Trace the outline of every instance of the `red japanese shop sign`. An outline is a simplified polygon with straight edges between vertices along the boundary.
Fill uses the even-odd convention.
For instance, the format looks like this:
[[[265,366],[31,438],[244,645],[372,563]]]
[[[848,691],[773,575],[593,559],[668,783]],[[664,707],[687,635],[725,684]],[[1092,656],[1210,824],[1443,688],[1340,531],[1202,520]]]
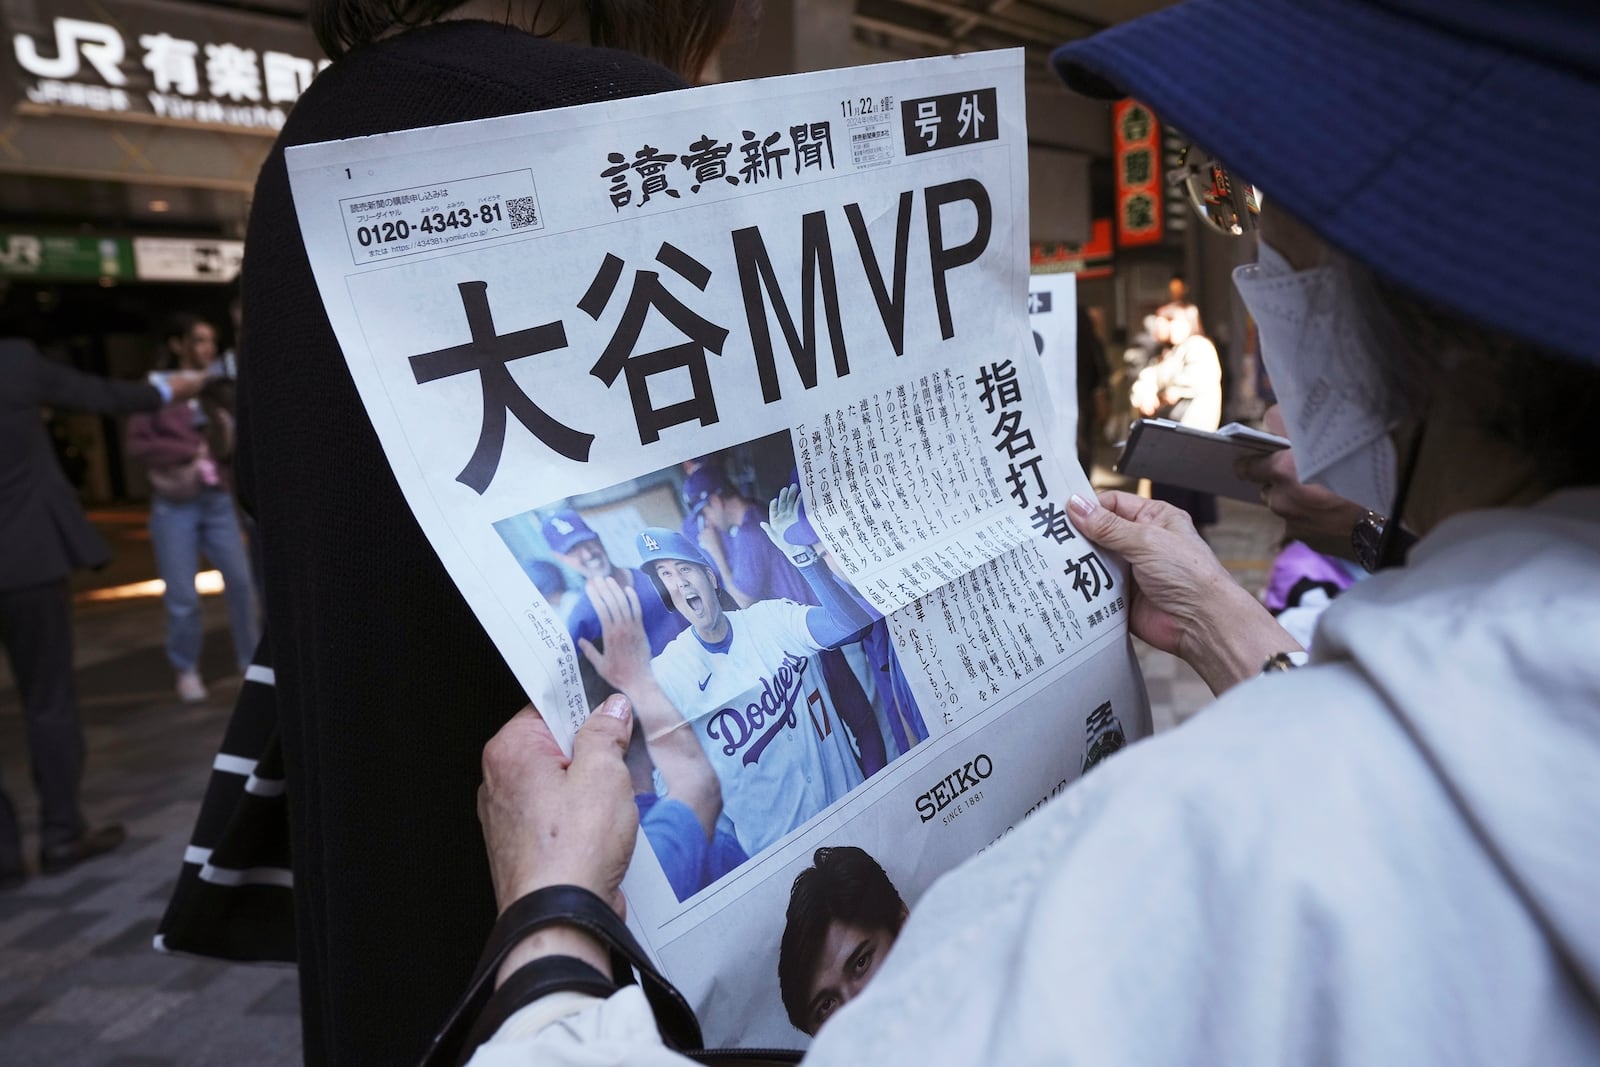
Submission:
[[[1164,223],[1160,125],[1148,108],[1136,101],[1124,100],[1113,104],[1113,161],[1115,170],[1116,222],[1117,245],[1121,247],[1160,244],[1164,236]]]

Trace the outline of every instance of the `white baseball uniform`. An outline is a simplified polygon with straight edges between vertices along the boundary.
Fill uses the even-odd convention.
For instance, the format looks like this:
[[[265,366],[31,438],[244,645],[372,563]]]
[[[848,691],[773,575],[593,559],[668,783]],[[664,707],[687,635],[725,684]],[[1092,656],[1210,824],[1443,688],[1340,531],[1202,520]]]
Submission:
[[[692,628],[676,636],[651,663],[665,694],[692,725],[722,784],[724,810],[742,847],[752,857],[864,781],[848,732],[841,723],[815,653],[820,650],[806,623],[807,607],[788,600],[769,600],[725,613],[731,632],[719,646],[708,646]]]

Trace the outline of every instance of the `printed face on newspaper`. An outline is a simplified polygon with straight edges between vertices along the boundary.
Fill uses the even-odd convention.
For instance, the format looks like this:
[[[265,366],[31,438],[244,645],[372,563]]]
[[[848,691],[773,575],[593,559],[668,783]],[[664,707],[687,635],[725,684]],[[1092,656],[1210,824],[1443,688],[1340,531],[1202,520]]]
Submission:
[[[603,695],[622,690],[635,704],[638,729],[629,757],[642,829],[625,886],[630,924],[697,1009],[709,1042],[798,1047],[877,968],[906,910],[938,875],[988,846],[1099,758],[1148,730],[1148,708],[1127,644],[1125,576],[1070,526],[1067,498],[1090,491],[1057,416],[1028,325],[1026,151],[1021,54],[1017,52],[943,58],[766,80],[293,149],[287,155],[303,236],[331,322],[396,477],[442,560],[563,745]],[[866,878],[876,909],[830,914],[828,886]]]

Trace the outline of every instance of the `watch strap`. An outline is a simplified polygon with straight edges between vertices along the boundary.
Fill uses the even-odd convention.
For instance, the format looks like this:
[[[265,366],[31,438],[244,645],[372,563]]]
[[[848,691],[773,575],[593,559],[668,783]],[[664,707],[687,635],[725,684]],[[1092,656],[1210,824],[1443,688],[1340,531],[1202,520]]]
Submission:
[[[1381,557],[1381,548],[1387,521],[1383,516],[1368,510],[1355,524],[1351,532],[1350,542],[1356,560],[1365,571],[1373,574],[1378,570]]]
[[[1278,652],[1267,658],[1262,665],[1261,673],[1266,674],[1289,671],[1307,665],[1309,661],[1309,653],[1305,651]]]

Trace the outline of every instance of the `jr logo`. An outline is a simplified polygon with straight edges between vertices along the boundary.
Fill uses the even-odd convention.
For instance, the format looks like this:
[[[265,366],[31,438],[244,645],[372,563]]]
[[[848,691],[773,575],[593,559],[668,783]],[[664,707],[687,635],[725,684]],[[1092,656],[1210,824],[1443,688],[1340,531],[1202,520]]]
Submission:
[[[113,86],[124,86],[127,79],[119,67],[126,53],[122,36],[111,26],[72,18],[59,17],[53,20],[56,52],[54,59],[40,56],[33,38],[20,34],[14,35],[14,48],[18,64],[35,76],[62,80],[77,77],[81,67],[80,56],[88,62],[106,83]]]
[[[33,271],[38,269],[42,262],[42,243],[38,237],[30,235],[11,235],[7,238],[0,239],[0,264],[18,271]]]
[[[744,750],[742,764],[755,765],[766,747],[785,729],[795,727],[798,721],[795,706],[804,687],[804,674],[809,662],[807,658],[788,655],[775,675],[763,680],[759,699],[749,704],[742,712],[736,708],[725,708],[711,715],[705,731],[709,737],[723,742],[722,753],[731,757]]]

